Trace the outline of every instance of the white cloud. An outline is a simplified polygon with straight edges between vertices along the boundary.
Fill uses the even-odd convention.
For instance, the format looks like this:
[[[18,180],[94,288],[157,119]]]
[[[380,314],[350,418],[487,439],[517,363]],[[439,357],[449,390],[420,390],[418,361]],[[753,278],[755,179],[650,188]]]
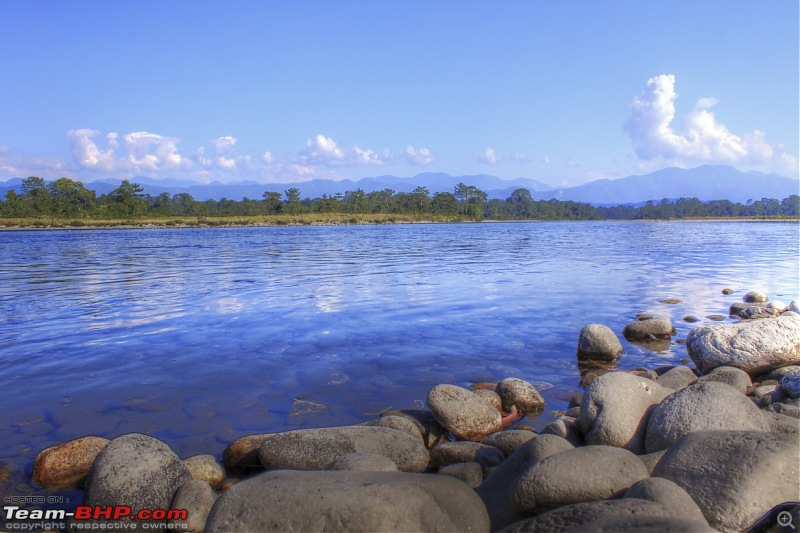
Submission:
[[[2,155],[6,154],[10,152],[10,147],[4,145],[0,145],[0,155]]]
[[[531,159],[529,156],[523,153],[515,153],[510,156],[510,159],[518,163],[522,164],[529,163]]]
[[[428,148],[421,147],[416,149],[412,146],[408,145],[405,151],[405,158],[408,163],[415,166],[427,166],[435,162],[436,159]]]
[[[784,151],[783,146],[769,144],[764,132],[757,130],[740,136],[733,133],[724,125],[718,122],[711,108],[719,102],[714,98],[701,98],[694,107],[682,120],[682,132],[676,132],[672,125],[675,117],[675,101],[678,96],[675,90],[675,75],[665,74],[648,79],[645,89],[631,102],[631,116],[625,126],[638,156],[643,160],[664,159],[672,164],[683,165],[699,162],[735,165],[762,170],[775,170],[796,174],[798,167],[797,159]]]
[[[392,159],[392,155],[388,148],[379,153],[369,149],[364,149],[356,145],[349,148],[342,148],[332,139],[320,134],[311,139],[307,139],[306,148],[293,158],[292,162],[305,166],[358,166],[381,165]]]
[[[147,132],[134,132],[122,136],[121,143],[116,132],[106,134],[106,149],[101,149],[93,139],[101,133],[97,130],[85,129],[67,131],[67,136],[70,140],[72,155],[79,168],[88,170],[139,172],[169,169],[185,166],[184,161],[177,148],[178,139]]]
[[[261,158],[262,162],[267,165],[270,165],[274,163],[274,159],[272,154],[268,151],[266,151],[262,154]]]
[[[550,157],[549,156],[545,156],[542,158],[542,162],[546,165],[548,166],[552,165],[552,161]]]
[[[495,152],[491,147],[487,147],[484,151],[476,156],[475,159],[478,162],[490,165],[494,165],[498,163],[499,159]]]

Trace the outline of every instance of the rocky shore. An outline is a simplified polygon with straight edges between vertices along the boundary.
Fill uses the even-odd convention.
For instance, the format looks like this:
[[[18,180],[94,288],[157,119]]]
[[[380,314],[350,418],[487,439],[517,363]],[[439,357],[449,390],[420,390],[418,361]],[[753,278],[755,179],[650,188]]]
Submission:
[[[515,377],[472,390],[448,384],[434,386],[427,398],[428,409],[386,410],[379,418],[357,425],[244,436],[228,445],[220,462],[209,454],[180,459],[164,442],[144,434],[125,434],[112,440],[90,435],[49,447],[36,455],[33,480],[45,489],[82,486],[84,506],[129,506],[133,515],[142,509],[186,509],[186,516],[158,522],[125,519],[128,528],[166,528],[184,531],[497,531],[510,532],[609,531],[744,531],[763,520],[774,522],[777,505],[800,501],[800,317],[796,303],[770,302],[765,294],[751,292],[728,310],[740,321],[695,328],[684,341],[693,365],[623,371],[615,368],[624,351],[616,333],[600,323],[585,326],[577,340],[577,356],[584,389],[570,400],[570,409],[538,433],[524,423],[545,409],[543,398],[530,382]],[[669,318],[641,316],[621,333],[634,343],[669,343],[675,332]],[[87,520],[73,520],[69,527],[89,528]],[[90,525],[114,527],[107,519]]]

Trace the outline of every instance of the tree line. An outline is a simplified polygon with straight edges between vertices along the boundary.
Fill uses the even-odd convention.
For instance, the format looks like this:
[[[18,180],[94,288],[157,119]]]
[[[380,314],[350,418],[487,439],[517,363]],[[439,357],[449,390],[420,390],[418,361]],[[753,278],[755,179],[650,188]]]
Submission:
[[[55,217],[69,219],[93,218],[102,219],[128,219],[140,217],[203,216],[246,216],[311,213],[343,213],[426,214],[474,220],[603,220],[672,219],[722,217],[800,217],[800,197],[796,194],[782,200],[767,198],[750,200],[744,204],[724,200],[704,202],[696,198],[664,199],[637,206],[624,205],[601,207],[582,202],[551,200],[534,200],[527,189],[516,189],[508,198],[488,200],[486,193],[473,186],[459,183],[452,192],[431,192],[421,185],[411,192],[396,192],[389,188],[368,193],[360,189],[314,198],[303,198],[298,188],[289,188],[283,192],[265,191],[261,199],[232,200],[228,199],[198,201],[187,193],[150,195],[138,184],[125,180],[115,190],[99,196],[79,181],[63,178],[48,183],[40,177],[30,177],[22,181],[19,193],[10,189],[0,203],[0,217],[17,218]]]

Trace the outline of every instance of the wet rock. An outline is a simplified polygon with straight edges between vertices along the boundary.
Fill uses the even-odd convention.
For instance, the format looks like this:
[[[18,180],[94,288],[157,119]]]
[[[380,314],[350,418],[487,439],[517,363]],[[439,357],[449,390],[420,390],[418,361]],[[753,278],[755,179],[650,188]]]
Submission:
[[[503,410],[502,400],[498,394],[494,390],[482,389],[473,391],[473,393],[484,399],[499,411]]]
[[[32,479],[38,485],[47,489],[61,488],[78,485],[84,481],[95,459],[100,452],[110,441],[106,438],[94,436],[86,436],[49,447],[38,453],[34,461]]]
[[[729,316],[736,317],[741,316],[742,312],[752,309],[762,309],[765,305],[758,303],[735,302],[729,306]]]
[[[788,306],[784,302],[778,301],[771,301],[767,306],[768,309],[778,314],[782,313],[783,311],[788,310]]]
[[[578,357],[601,360],[609,362],[616,361],[619,357],[623,350],[622,346],[619,340],[612,330],[606,326],[601,324],[590,324],[583,327],[579,335],[578,348]]]
[[[175,530],[199,533],[204,531],[205,523],[209,513],[218,496],[211,488],[208,483],[198,479],[192,479],[181,485],[177,491],[171,505],[171,509],[183,509],[187,511],[187,516],[186,520],[171,520],[170,523]]]
[[[587,443],[598,445],[609,445],[627,449],[635,453],[643,453],[645,436],[652,406],[659,403],[674,392],[652,380],[621,372],[616,372],[603,375],[591,383],[584,394],[581,409],[580,425]]]
[[[723,315],[715,314],[711,314],[713,315],[707,315],[706,318],[713,321],[725,321],[727,317]]]
[[[786,374],[781,378],[780,385],[785,394],[792,399],[800,398],[800,369],[794,370]]]
[[[324,470],[343,470],[396,472],[398,469],[396,464],[390,459],[384,456],[371,453],[355,453],[351,454],[347,454],[335,460],[328,465]]]
[[[422,434],[425,446],[430,449],[438,443],[449,441],[449,432],[438,422],[430,411],[423,409],[413,409],[393,410],[389,409],[381,412],[381,417],[392,416],[398,416],[407,418],[415,424]]]
[[[340,457],[353,453],[371,453],[384,456],[392,460],[402,472],[422,472],[427,468],[429,460],[427,449],[419,441],[403,431],[382,427],[347,426],[315,429],[304,429],[272,434],[265,439],[259,450],[259,461],[267,469],[321,470]]]
[[[660,304],[661,303],[669,305],[676,305],[682,303],[682,300],[675,298],[668,298],[660,300]]]
[[[500,381],[497,385],[495,391],[501,399],[503,412],[511,412],[514,406],[520,415],[524,416],[535,413],[540,413],[544,406],[545,402],[540,394],[532,384],[521,379],[513,378],[507,378]]]
[[[431,465],[436,468],[455,463],[471,462],[475,462],[481,465],[485,471],[489,468],[498,465],[504,461],[505,457],[503,453],[497,448],[476,442],[464,441],[442,443],[437,445],[430,451]]]
[[[687,351],[701,373],[705,374],[714,368],[720,366],[732,366],[743,370],[752,376],[772,369],[800,362],[800,317],[783,315],[769,320],[747,321],[737,323],[708,326],[693,330],[687,336]]]
[[[223,467],[216,460],[211,454],[203,454],[190,457],[183,461],[185,465],[188,469],[192,478],[197,480],[201,480],[214,487],[221,483],[226,477],[226,473]]]
[[[721,366],[713,369],[708,373],[697,379],[701,382],[715,381],[729,385],[743,394],[753,385],[749,374],[742,370],[734,367],[725,366]]]
[[[694,522],[707,523],[701,510],[688,493],[681,487],[668,479],[656,477],[651,477],[642,480],[633,485],[624,493],[623,498],[636,498],[656,502],[674,510],[674,516],[690,520]]]
[[[524,471],[509,489],[509,496],[514,507],[520,514],[528,515],[564,505],[610,498],[621,493],[635,483],[649,476],[647,469],[638,457],[626,449],[609,446],[585,446],[550,456]]]
[[[234,469],[242,469],[247,470],[263,468],[258,458],[258,453],[261,445],[270,434],[256,434],[239,438],[227,446],[223,453],[223,463],[227,468]]]
[[[480,440],[489,434],[496,432],[501,428],[502,418],[500,412],[483,399],[468,390],[458,386],[445,384],[434,387],[430,392],[427,399],[431,413],[440,424],[459,439],[464,440]]]
[[[142,509],[168,509],[174,495],[180,486],[191,479],[188,469],[164,442],[146,435],[133,433],[120,436],[110,441],[98,455],[94,462],[86,481],[84,497],[84,504],[94,506],[129,506],[134,513]]]
[[[399,430],[405,432],[414,438],[418,440],[424,445],[424,441],[422,433],[416,423],[405,417],[393,415],[389,415],[387,416],[383,416],[377,419],[366,422],[364,425],[372,427],[385,427]]]
[[[476,491],[484,503],[489,514],[492,531],[496,531],[524,518],[514,508],[509,497],[508,490],[516,481],[522,473],[545,458],[575,448],[564,439],[551,435],[541,435],[525,444],[510,456],[493,471]]]
[[[723,288],[721,292],[722,294],[727,295],[733,294],[734,290],[730,288]]]
[[[683,321],[689,323],[695,323],[700,321],[700,318],[697,317],[692,315],[687,315],[682,318]]]
[[[447,475],[460,480],[468,485],[469,487],[474,489],[480,486],[483,481],[483,467],[479,464],[475,462],[465,462],[452,464],[439,468],[438,473],[442,475]]]
[[[769,431],[769,427],[761,412],[750,399],[731,387],[720,382],[698,382],[674,393],[655,407],[650,417],[645,438],[645,450],[650,453],[668,448],[683,436],[699,430],[716,429]]]
[[[481,443],[490,446],[500,449],[507,458],[511,454],[524,444],[538,435],[534,432],[525,430],[507,430],[492,434],[481,440]]]
[[[762,292],[758,291],[749,291],[743,296],[742,301],[748,303],[759,303],[768,302],[769,300],[768,296]]]
[[[553,421],[542,429],[542,434],[554,435],[565,439],[574,446],[582,446],[586,444],[585,439],[577,419],[566,417],[562,417]]]
[[[687,386],[697,380],[697,377],[690,368],[683,366],[676,366],[660,375],[655,381],[664,387],[674,390],[679,390]]]
[[[792,300],[794,301],[791,301],[787,308],[784,312],[791,312],[800,313],[800,303],[796,300]]]
[[[625,326],[623,333],[626,339],[637,341],[646,341],[654,339],[668,340],[670,336],[676,333],[669,319],[664,317],[653,317],[653,318],[631,323]]]
[[[657,466],[653,475],[671,480],[684,489],[698,505],[711,526],[724,531],[741,531],[746,529],[774,506],[786,501],[800,501],[799,466],[800,446],[797,438],[770,432],[709,430],[695,432],[684,437],[669,449]]]
[[[264,473],[240,483],[223,494],[213,507],[205,527],[208,533],[226,532],[280,531],[287,532],[358,531],[466,531],[485,532],[489,530],[489,520],[484,506],[473,490],[461,481],[445,476],[391,472],[342,472],[334,471],[314,472],[285,470]]]
[[[738,316],[742,319],[759,319],[770,318],[775,316],[775,312],[768,309],[764,307],[752,307],[739,312]]]
[[[298,399],[294,399],[291,409],[288,415],[288,420],[295,425],[300,425],[321,414],[329,408],[321,403],[309,400]]]

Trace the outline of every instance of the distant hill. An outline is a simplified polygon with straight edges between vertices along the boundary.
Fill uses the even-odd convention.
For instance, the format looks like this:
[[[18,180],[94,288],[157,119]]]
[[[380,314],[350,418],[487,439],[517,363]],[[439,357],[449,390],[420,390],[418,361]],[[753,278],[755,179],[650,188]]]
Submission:
[[[559,189],[529,178],[506,180],[485,174],[453,176],[443,173],[424,173],[411,177],[399,177],[387,175],[366,178],[359,180],[316,180],[294,183],[261,183],[250,181],[227,183],[214,182],[207,184],[175,180],[155,180],[140,175],[130,180],[142,185],[146,193],[154,196],[166,192],[170,194],[189,193],[195,200],[222,199],[240,200],[244,198],[261,199],[265,190],[282,193],[289,188],[298,187],[303,198],[315,198],[362,189],[366,192],[389,189],[399,192],[410,192],[421,185],[431,192],[452,192],[459,182],[474,186],[486,192],[490,199],[506,199],[516,188],[528,189],[534,199],[551,199],[580,201],[598,205],[640,204],[650,200],[659,201],[664,198],[696,197],[703,201],[722,200],[745,203],[750,199],[757,200],[763,197],[781,199],[800,192],[800,180],[753,171],[743,172],[729,166],[706,165],[690,169],[667,168],[649,174],[630,176],[614,180],[604,179],[592,181],[579,186]],[[86,182],[86,187],[95,190],[99,196],[119,187],[119,181]],[[14,178],[0,184],[0,197],[10,189],[19,190],[22,179]]]

